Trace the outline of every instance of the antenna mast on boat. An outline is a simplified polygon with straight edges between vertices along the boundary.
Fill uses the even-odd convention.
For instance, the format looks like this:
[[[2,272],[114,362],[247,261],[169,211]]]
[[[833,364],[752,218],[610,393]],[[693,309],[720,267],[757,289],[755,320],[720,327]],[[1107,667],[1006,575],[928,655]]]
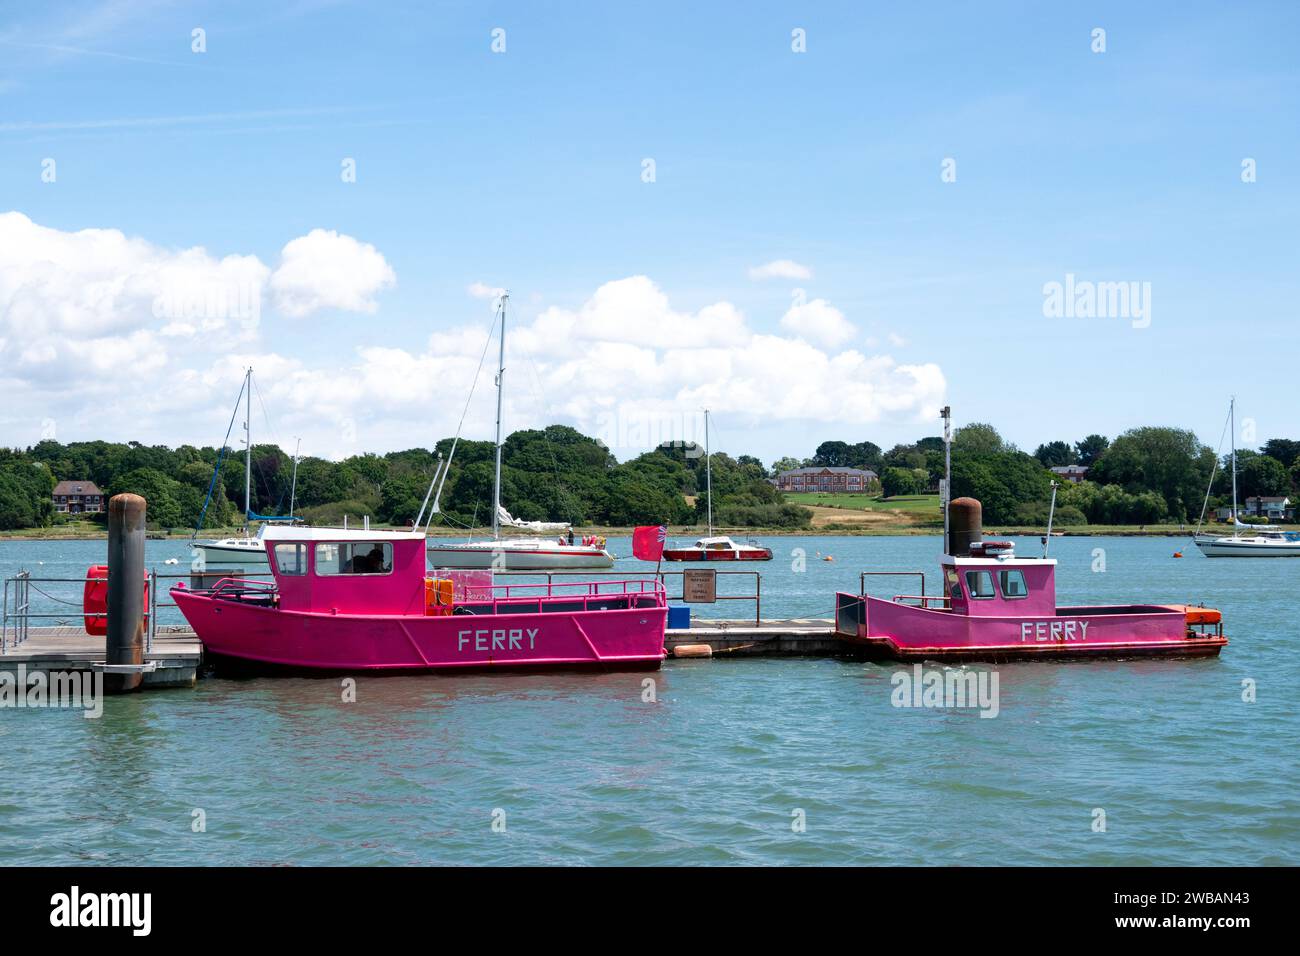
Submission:
[[[950,406],[944,406],[941,410],[941,417],[944,423],[944,432],[943,437],[945,453],[945,477],[941,495],[943,512],[944,532],[943,540],[945,552],[949,545],[949,503],[951,499],[951,411]]]
[[[493,540],[500,540],[501,481],[502,473],[502,435],[501,431],[502,411],[502,391],[504,371],[504,352],[506,307],[509,296],[508,292],[503,291],[499,302],[500,323],[499,358],[497,378],[497,400],[494,493],[492,520]]]
[[[300,457],[299,453],[300,451],[301,439],[297,437],[293,464],[293,468],[291,484],[291,498],[289,512],[289,516],[293,518],[296,496],[296,478]]]
[[[245,525],[247,526],[251,512],[251,383],[252,367],[250,366],[246,372],[245,392],[246,414],[245,428],[246,454],[245,497]]]
[[[709,410],[704,408],[705,428],[706,460],[706,486],[708,534],[711,538],[713,534],[712,513],[711,474],[711,454],[709,440]]]

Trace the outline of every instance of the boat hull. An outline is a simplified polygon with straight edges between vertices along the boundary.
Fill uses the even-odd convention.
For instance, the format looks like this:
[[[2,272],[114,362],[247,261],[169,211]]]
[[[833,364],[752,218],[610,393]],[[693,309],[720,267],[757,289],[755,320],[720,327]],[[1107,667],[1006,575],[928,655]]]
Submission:
[[[668,549],[663,552],[663,559],[667,561],[690,562],[734,561],[763,561],[772,560],[773,555],[770,549],[733,551],[708,551],[700,549]]]
[[[430,567],[452,569],[534,570],[607,569],[614,567],[614,558],[609,552],[577,545],[543,549],[512,549],[508,546],[497,548],[486,546],[479,548],[430,544],[426,551]]]
[[[202,554],[205,565],[209,567],[220,568],[235,566],[267,566],[267,557],[265,549],[259,545],[257,549],[222,545],[218,543],[201,543],[193,545],[193,550]]]
[[[587,609],[565,610],[563,601],[551,602],[546,613],[455,614],[442,616],[332,614],[281,610],[273,606],[243,603],[176,588],[171,594],[209,653],[217,657],[270,668],[327,672],[381,672],[567,668],[584,667],[615,670],[659,667],[663,657],[667,606],[649,596],[589,603]],[[568,602],[582,608],[583,601]]]
[[[1219,633],[1205,633],[1188,627],[1187,611],[1158,605],[1059,607],[1054,613],[1024,617],[972,616],[867,596],[841,594],[837,596],[836,634],[848,647],[865,656],[904,660],[993,660],[1151,656],[1193,657],[1217,655],[1228,640]]]
[[[1205,556],[1214,558],[1225,557],[1250,558],[1273,557],[1300,557],[1300,543],[1261,544],[1229,538],[1212,538],[1197,537],[1195,543]]]

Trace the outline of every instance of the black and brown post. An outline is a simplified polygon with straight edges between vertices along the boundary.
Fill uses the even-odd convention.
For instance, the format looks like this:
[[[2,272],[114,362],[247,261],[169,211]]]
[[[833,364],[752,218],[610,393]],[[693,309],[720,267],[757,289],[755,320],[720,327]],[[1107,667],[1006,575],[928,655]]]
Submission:
[[[127,493],[113,496],[108,503],[107,660],[108,665],[133,665],[138,669],[132,673],[105,673],[105,691],[112,694],[137,690],[144,678],[139,669],[144,662],[145,624],[144,593],[144,558],[146,535],[146,500],[141,496]]]

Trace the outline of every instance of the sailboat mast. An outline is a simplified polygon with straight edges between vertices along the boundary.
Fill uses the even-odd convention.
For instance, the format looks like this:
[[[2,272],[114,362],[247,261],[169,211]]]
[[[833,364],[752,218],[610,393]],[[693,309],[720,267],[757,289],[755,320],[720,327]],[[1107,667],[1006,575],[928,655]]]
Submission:
[[[252,369],[250,365],[246,373],[245,392],[246,414],[245,428],[246,436],[245,498],[245,519],[247,523],[251,512],[251,380]]]
[[[500,302],[499,358],[497,378],[497,395],[494,492],[492,519],[493,540],[498,540],[500,536],[500,523],[502,460],[502,393],[504,370],[504,352],[506,305],[508,300],[508,293],[503,293]]]
[[[711,481],[711,455],[709,439],[709,410],[704,408],[706,451],[706,487],[708,535],[713,536]]]
[[[1240,523],[1238,515],[1237,468],[1237,459],[1235,447],[1235,396],[1233,396],[1230,403],[1231,455],[1232,474],[1233,516],[1234,537],[1239,535],[1238,527]]]

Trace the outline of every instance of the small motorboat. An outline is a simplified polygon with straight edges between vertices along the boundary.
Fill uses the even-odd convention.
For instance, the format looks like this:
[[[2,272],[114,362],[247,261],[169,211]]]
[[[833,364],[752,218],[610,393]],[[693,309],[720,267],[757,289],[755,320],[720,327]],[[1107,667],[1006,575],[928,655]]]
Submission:
[[[451,671],[467,669],[586,667],[611,670],[657,668],[663,659],[667,606],[664,585],[653,580],[497,585],[482,570],[431,578],[426,571],[424,532],[290,527],[269,527],[261,535],[274,581],[226,576],[205,590],[176,585],[170,594],[213,659],[320,672],[387,671]]]
[[[963,552],[940,557],[944,591],[941,595],[895,595],[891,600],[863,594],[836,594],[835,627],[837,637],[865,656],[893,659],[991,660],[1153,655],[1180,657],[1217,655],[1227,643],[1219,610],[1171,604],[1057,606],[1055,587],[1056,559],[1017,557],[1011,541],[973,541],[964,547],[950,538],[948,550]]]
[[[702,561],[763,561],[772,560],[773,556],[772,550],[753,541],[740,545],[727,536],[700,537],[691,547],[664,549],[663,559],[669,561],[697,562]]]

